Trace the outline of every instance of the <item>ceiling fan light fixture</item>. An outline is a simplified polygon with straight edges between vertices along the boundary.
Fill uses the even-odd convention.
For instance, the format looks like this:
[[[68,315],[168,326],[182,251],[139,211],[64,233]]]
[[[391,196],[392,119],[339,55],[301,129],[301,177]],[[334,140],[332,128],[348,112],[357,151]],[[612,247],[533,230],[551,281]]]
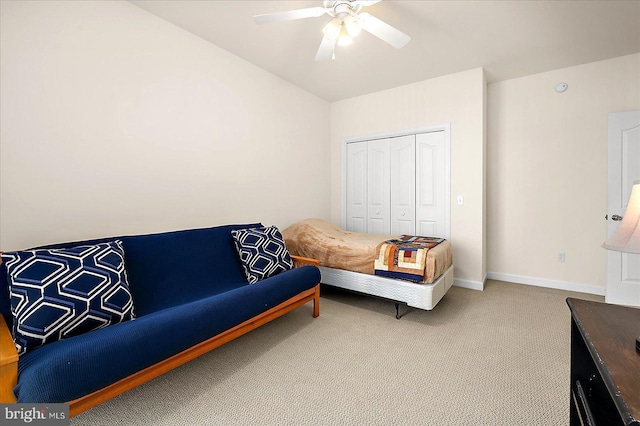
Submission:
[[[343,23],[337,43],[338,45],[343,47],[351,45],[353,42],[352,38],[348,33],[346,29],[346,27]]]
[[[291,21],[300,19],[320,17],[327,14],[331,19],[322,27],[323,37],[315,57],[316,61],[324,61],[335,57],[335,45],[346,46],[353,44],[353,39],[363,30],[390,45],[398,49],[403,47],[410,41],[411,37],[383,21],[367,13],[361,13],[362,8],[378,3],[383,0],[322,0],[322,6],[299,9],[258,15],[254,15],[254,21],[258,24],[265,24],[275,22]]]
[[[325,37],[330,40],[335,40],[341,35],[342,24],[340,20],[336,18],[334,18],[326,24],[322,31]]]
[[[362,28],[359,21],[356,17],[352,16],[348,16],[344,21],[344,25],[346,29],[346,31],[351,38],[356,37],[361,32]]]

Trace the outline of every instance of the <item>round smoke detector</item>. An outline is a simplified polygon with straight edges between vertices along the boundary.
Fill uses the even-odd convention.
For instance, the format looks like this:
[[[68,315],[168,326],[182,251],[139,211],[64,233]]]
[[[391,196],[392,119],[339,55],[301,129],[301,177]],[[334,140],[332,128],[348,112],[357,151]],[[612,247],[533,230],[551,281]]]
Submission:
[[[559,93],[561,93],[565,92],[568,88],[568,84],[564,82],[561,82],[555,86],[555,91]]]

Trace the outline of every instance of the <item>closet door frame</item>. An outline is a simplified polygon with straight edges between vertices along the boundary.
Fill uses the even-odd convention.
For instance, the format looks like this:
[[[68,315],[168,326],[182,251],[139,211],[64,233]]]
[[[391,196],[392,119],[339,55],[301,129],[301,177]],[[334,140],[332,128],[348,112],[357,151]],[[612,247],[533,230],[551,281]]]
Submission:
[[[343,139],[342,148],[342,193],[341,197],[342,203],[342,213],[341,224],[343,229],[346,229],[346,221],[347,217],[346,213],[347,199],[346,183],[347,169],[346,159],[347,149],[347,144],[354,142],[359,142],[379,139],[383,139],[416,134],[443,131],[445,140],[445,158],[444,171],[445,179],[444,185],[445,201],[445,216],[446,220],[445,231],[445,238],[450,239],[451,233],[451,221],[450,217],[451,205],[451,150],[450,123],[430,126],[370,134],[348,137]]]

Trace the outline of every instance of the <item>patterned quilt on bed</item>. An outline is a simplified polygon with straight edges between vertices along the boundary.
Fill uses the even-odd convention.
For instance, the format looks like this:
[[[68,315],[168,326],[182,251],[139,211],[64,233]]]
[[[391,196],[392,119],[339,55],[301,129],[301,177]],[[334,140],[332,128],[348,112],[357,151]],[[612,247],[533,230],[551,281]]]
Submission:
[[[428,250],[436,246],[446,240],[442,238],[427,237],[406,235],[402,235],[397,239],[387,240],[378,245],[374,265],[374,275],[407,280],[415,282],[422,282],[424,279],[427,255]]]

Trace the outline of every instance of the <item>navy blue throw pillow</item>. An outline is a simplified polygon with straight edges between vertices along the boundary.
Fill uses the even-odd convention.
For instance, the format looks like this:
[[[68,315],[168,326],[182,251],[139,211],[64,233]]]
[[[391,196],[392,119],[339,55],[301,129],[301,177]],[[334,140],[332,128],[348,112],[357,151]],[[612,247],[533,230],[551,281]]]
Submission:
[[[248,283],[253,284],[261,280],[293,268],[293,262],[286,247],[283,237],[277,227],[273,226],[230,231],[243,266]]]
[[[61,249],[42,249],[3,253],[1,257],[6,266],[9,285],[13,320],[13,337],[19,354],[52,342],[84,333],[134,318],[133,302],[126,277],[123,244],[119,241]]]

